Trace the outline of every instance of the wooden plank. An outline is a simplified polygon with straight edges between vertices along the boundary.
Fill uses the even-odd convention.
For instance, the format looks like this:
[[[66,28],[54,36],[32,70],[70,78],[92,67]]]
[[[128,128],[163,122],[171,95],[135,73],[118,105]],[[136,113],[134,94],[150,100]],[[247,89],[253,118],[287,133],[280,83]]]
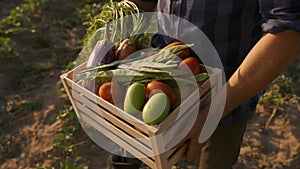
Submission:
[[[120,128],[121,128],[128,133],[134,137],[138,139],[142,142],[149,147],[151,147],[151,143],[149,137],[140,132],[123,121],[123,119],[121,119],[113,115],[100,107],[90,100],[88,99],[76,92],[73,92],[73,97],[81,102],[95,113],[103,117],[107,120],[109,121]]]
[[[204,97],[210,89],[210,85],[209,88],[206,84],[206,86],[204,86],[201,92],[202,92],[201,96],[198,91],[195,91],[191,96],[186,99],[172,112],[169,115],[164,121],[159,124],[159,128],[156,133],[157,134],[161,134],[159,133],[163,132],[173,125],[173,123],[181,118],[182,118],[182,116],[186,114],[187,110],[200,99],[200,105],[201,103],[201,97]],[[209,83],[204,83],[207,84]]]
[[[74,81],[73,76],[75,74],[76,74],[81,71],[85,68],[86,68],[86,66],[87,62],[85,62],[81,64],[73,69],[67,73],[69,75],[66,77]]]
[[[71,83],[73,90],[74,90],[82,94],[86,97],[92,100],[95,100],[95,102],[116,116],[123,119],[134,126],[140,130],[146,132],[144,133],[148,134],[151,132],[156,132],[157,130],[158,129],[153,126],[148,125],[139,119],[125,112],[121,109],[106,101],[99,97],[93,93],[84,88],[78,84],[71,81],[67,81],[67,83]]]
[[[139,157],[145,157],[143,158],[139,158],[142,162],[150,166],[154,166],[155,164],[155,162],[150,158],[146,158],[144,153],[143,153],[134,147],[131,146],[133,145],[125,141],[118,136],[110,132],[110,130],[108,130],[100,123],[98,118],[94,119],[84,112],[80,111],[82,118],[84,121],[88,121],[88,124],[95,128],[95,129],[99,131],[103,131],[103,133],[101,133],[107,137],[117,144],[122,147],[127,151],[138,158]]]
[[[211,87],[212,89],[214,84],[211,82],[213,82],[212,78],[213,80],[214,76],[213,74],[212,76],[209,76],[211,77],[202,84],[201,85],[199,88],[200,97],[201,96],[202,96],[210,90],[211,90]]]
[[[167,167],[167,158],[165,150],[164,141],[161,135],[156,136],[153,132],[151,136],[150,134],[150,138],[152,143],[153,152],[154,156],[153,155],[155,162],[155,169],[166,169]]]
[[[193,115],[194,112],[198,113],[199,109],[198,105],[200,107],[205,105],[208,100],[209,103],[210,99],[210,93],[209,91],[200,101],[201,105],[196,104],[192,105],[184,114],[179,120],[175,121],[175,122],[171,127],[164,131],[163,136],[166,146],[167,149],[169,149],[176,145],[170,145],[172,141],[172,144],[176,143],[176,144],[180,142],[186,135],[189,131],[191,126],[186,125],[187,123],[192,125],[194,124],[190,124],[195,120],[195,116],[197,115]]]
[[[141,161],[152,169],[155,169],[156,168],[156,164],[154,160],[151,158],[139,158],[140,161],[141,159]]]
[[[140,120],[130,115],[124,113],[124,115],[120,115],[119,111],[124,111],[120,109],[106,101],[102,99],[95,94],[90,91],[89,91],[78,84],[73,82],[72,80],[68,79],[66,79],[66,81],[67,85],[71,87],[73,91],[80,93],[91,100],[94,100],[95,102],[95,104],[99,104],[100,105],[109,111],[113,114],[119,117],[124,116],[126,116],[125,120],[131,123],[135,122],[136,123],[143,123]],[[145,128],[147,128],[147,126],[142,126]]]
[[[200,86],[198,91],[193,92],[193,94],[187,98],[172,112],[171,112],[165,120],[159,124],[156,134],[158,134],[164,131],[171,126],[174,122],[174,121],[179,120],[184,113],[179,113],[181,112],[185,112],[194,104],[199,100],[199,96],[201,98],[205,96],[212,88],[215,88],[216,79],[216,75],[214,74],[212,74],[208,80],[207,80]],[[216,70],[209,68],[216,73],[217,69]]]
[[[72,92],[72,88],[68,85],[70,84],[70,80],[67,78],[68,74],[66,72],[64,75],[63,73],[60,77],[64,87],[66,91],[68,96],[71,103],[78,118],[80,118],[80,115],[79,115],[76,107],[73,100],[72,94],[71,90]]]
[[[196,101],[200,99],[198,98],[200,95],[196,93],[199,91],[195,91],[192,95],[183,101],[174,111],[170,113],[166,119],[159,124],[159,130],[155,133],[158,134],[159,134],[163,132],[171,126],[172,126],[175,121],[180,119],[185,113],[189,107],[191,107]]]
[[[140,142],[140,139],[136,139],[132,137],[132,136],[118,128],[110,123],[109,123],[101,116],[97,115],[97,113],[89,109],[84,105],[76,100],[75,103],[79,110],[80,110],[89,116],[94,119],[97,119],[97,122],[103,126],[112,133],[113,133],[121,138],[132,145],[134,147],[135,147],[149,157],[153,156],[152,150],[148,147],[144,145],[144,144]],[[104,131],[99,130],[99,132],[104,133]],[[100,109],[99,110],[100,112]]]
[[[215,72],[214,77],[212,80],[215,85],[215,88],[214,86],[212,94],[214,94],[214,95],[221,90],[223,86],[222,81],[222,71],[219,69],[215,68],[214,71]]]
[[[163,135],[165,142],[166,148],[168,149],[172,148],[181,141],[181,140],[185,138],[186,134],[188,134],[188,133],[192,126],[188,126],[191,125],[193,125],[193,120],[197,119],[196,118],[194,113],[197,113],[199,109],[199,105],[195,104],[188,110],[184,114],[180,120],[178,120],[170,127],[161,134]],[[168,145],[172,142],[174,145]],[[190,125],[187,125],[188,124]]]

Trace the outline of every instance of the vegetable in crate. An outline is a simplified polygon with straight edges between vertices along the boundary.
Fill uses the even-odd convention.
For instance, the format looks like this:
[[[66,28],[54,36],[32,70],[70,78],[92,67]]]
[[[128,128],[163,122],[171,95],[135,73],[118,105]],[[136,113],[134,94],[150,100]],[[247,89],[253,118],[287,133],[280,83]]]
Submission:
[[[180,45],[171,47],[167,50],[162,50],[156,54],[150,57],[146,57],[147,53],[139,55],[139,56],[123,60],[118,60],[109,64],[105,64],[83,70],[74,75],[77,80],[83,80],[85,79],[94,80],[99,83],[110,81],[114,78],[117,82],[122,83],[131,83],[138,82],[147,83],[153,80],[174,82],[174,84],[178,83],[183,84],[191,84],[195,83],[195,81],[199,82],[203,81],[208,77],[208,73],[200,73],[191,77],[183,78],[179,76],[186,74],[186,71],[178,69],[178,65],[181,61],[176,58],[178,58],[174,53],[191,46],[192,45]]]
[[[146,95],[150,98],[154,95],[158,93],[164,92],[162,93],[164,93],[168,96],[170,100],[171,108],[175,108],[177,105],[178,104],[176,95],[172,88],[166,84],[162,82],[156,81],[158,80],[154,80],[147,84],[146,89]]]
[[[136,115],[141,112],[142,108],[143,108],[146,96],[145,87],[143,84],[137,82],[132,84],[131,84],[128,89],[125,96],[124,105],[124,111],[131,114]]]
[[[87,68],[88,67],[96,66],[102,64],[107,64],[117,60],[119,59],[116,56],[115,58],[114,51],[115,53],[114,45],[109,42],[105,40],[100,40],[102,41],[98,41],[89,57],[87,64]]]
[[[190,48],[185,48],[175,53],[179,58],[183,60],[184,59],[188,57],[189,57],[191,52],[190,53]],[[182,42],[176,41],[178,42],[173,42],[169,44],[162,48],[162,50],[166,50],[172,47],[180,45],[184,45],[184,43]]]
[[[145,19],[140,10],[134,3],[130,1],[124,0],[117,2],[111,0],[104,5],[100,13],[93,18],[91,26],[88,29],[87,37],[91,38],[89,46],[94,48],[96,56],[89,60],[88,66],[96,66],[100,63],[110,63],[118,59],[123,59],[131,54],[136,51],[140,38],[144,35],[138,34],[137,36],[137,32],[141,32],[144,27]],[[99,38],[101,40],[99,45],[98,41]],[[104,49],[100,49],[103,45]],[[92,46],[96,43],[95,47]],[[107,45],[109,47],[107,50]]]
[[[189,57],[180,62],[180,64],[178,66],[179,69],[184,71],[187,73],[183,75],[181,76],[183,77],[188,77],[199,74],[201,70],[201,67],[199,62],[198,59],[197,59],[193,57]]]
[[[122,98],[122,89],[120,85],[118,83],[114,82],[105,82],[107,83],[103,83],[99,88],[99,93],[98,93],[100,97],[109,102],[115,104],[113,103],[118,103]]]
[[[208,73],[200,73],[190,77],[182,77],[180,76],[186,74],[186,70],[180,70],[178,67],[181,61],[177,56],[176,53],[182,49],[190,47],[190,45],[177,45],[165,50],[161,50],[156,54],[152,55],[151,57],[147,57],[147,53],[142,53],[136,57],[128,58],[124,60],[118,60],[114,62],[107,64],[100,65],[96,67],[92,68],[88,68],[82,71],[75,75],[77,79],[93,79],[97,81],[95,82],[101,83],[109,81],[114,81],[119,83],[123,85],[130,85],[126,94],[124,102],[124,108],[125,112],[136,115],[142,115],[139,113],[143,110],[146,95],[145,86],[142,84],[147,84],[153,81],[159,81],[164,83],[173,88],[179,85],[195,85],[199,84],[208,78]],[[163,93],[171,96],[167,96],[170,103],[169,104],[173,106],[173,97],[171,93],[177,93],[175,92],[166,92],[166,89],[158,88],[163,91]],[[158,123],[157,122],[155,117],[154,123],[152,120],[148,120],[150,124]],[[175,103],[175,106],[179,104],[178,99]],[[162,117],[159,116],[159,120],[162,120]],[[148,100],[152,100],[153,96]],[[145,111],[150,108],[148,107]],[[153,95],[155,96],[158,94]]]
[[[98,41],[90,55],[87,63],[86,67],[92,67],[96,66],[100,64],[106,63],[110,63],[117,60],[114,54],[114,49],[111,44],[108,41],[104,40],[100,40],[102,41]],[[91,91],[96,91],[98,87],[97,86],[93,80],[87,80],[89,79],[83,80],[82,85],[82,86]],[[91,73],[95,73],[97,72],[93,72]]]
[[[137,44],[139,40],[142,35],[134,35],[143,28],[144,24],[144,19],[140,12],[139,8],[132,2],[123,0],[124,1],[116,2],[111,0],[102,7],[101,13],[97,15],[93,18],[91,26],[88,29],[87,38],[90,38],[90,41],[86,45],[85,50],[89,51],[91,47],[93,49],[89,56],[87,67],[94,67],[103,64],[107,64],[120,59],[124,59],[131,54],[137,50],[138,44]],[[91,91],[96,92],[97,88],[97,84],[95,85],[94,81],[85,79],[81,85]],[[131,17],[125,17],[129,15]],[[129,36],[129,38],[125,37]]]
[[[142,112],[142,116],[145,123],[152,125],[160,123],[160,122],[166,118],[170,111],[170,101],[168,97],[165,93],[157,93],[148,100],[145,105]]]

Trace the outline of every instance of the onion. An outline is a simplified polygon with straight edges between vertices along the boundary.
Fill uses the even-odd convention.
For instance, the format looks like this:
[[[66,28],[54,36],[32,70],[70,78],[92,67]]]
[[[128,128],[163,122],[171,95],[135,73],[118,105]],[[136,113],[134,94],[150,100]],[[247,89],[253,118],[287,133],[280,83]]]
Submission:
[[[118,59],[116,58],[115,53],[115,47],[113,44],[106,40],[101,40],[99,41],[98,41],[90,55],[88,60],[87,63],[86,67],[93,67],[97,66],[102,63],[105,64],[110,63]],[[93,92],[96,92],[98,87],[98,85],[96,85],[94,80],[89,80],[85,79],[82,83],[82,86],[89,90]],[[93,72],[96,73],[98,72]]]

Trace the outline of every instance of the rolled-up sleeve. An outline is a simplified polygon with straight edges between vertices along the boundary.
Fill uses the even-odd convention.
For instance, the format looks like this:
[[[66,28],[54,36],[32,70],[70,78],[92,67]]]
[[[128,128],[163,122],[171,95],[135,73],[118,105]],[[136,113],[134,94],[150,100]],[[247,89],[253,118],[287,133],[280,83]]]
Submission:
[[[263,20],[262,24],[262,28],[264,32],[275,33],[283,31],[288,29],[293,30],[299,33],[300,33],[300,0],[259,0],[260,10]]]

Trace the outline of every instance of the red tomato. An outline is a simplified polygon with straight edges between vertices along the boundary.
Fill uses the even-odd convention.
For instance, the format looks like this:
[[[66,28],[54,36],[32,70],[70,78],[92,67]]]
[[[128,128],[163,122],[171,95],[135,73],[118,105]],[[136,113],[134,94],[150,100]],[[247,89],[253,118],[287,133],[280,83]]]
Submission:
[[[187,77],[198,74],[200,73],[201,67],[199,62],[196,58],[192,57],[189,57],[180,62],[180,64],[178,66],[179,69],[182,70],[186,71],[187,73],[182,76],[183,77]]]
[[[104,83],[100,86],[99,91],[98,93],[100,97],[107,101],[111,103],[116,103],[120,101],[122,96],[122,89],[120,85],[118,83],[114,82],[107,82],[105,83]]]
[[[177,98],[175,94],[175,93],[171,87],[166,84],[165,83],[154,80],[147,84],[146,90],[146,94],[148,98],[149,98],[154,95],[154,94],[163,92],[164,93],[169,97],[172,109],[173,108],[175,108],[177,102]]]
[[[150,53],[146,56],[149,57],[150,57],[158,53],[158,51],[154,51]]]
[[[190,56],[190,52],[191,53],[189,48],[186,48],[182,50],[177,53],[177,56],[182,59],[185,59]]]
[[[162,48],[162,50],[165,50],[170,48],[174,46],[181,45],[185,44],[184,43],[179,41],[174,41],[176,42],[173,42],[169,44]]]
[[[191,53],[189,48],[184,48],[186,49],[183,49],[176,53],[179,58],[183,59],[187,58],[190,54]],[[184,44],[183,42],[175,41],[177,42],[173,42],[169,44],[163,48],[162,49],[162,50],[166,50],[172,47],[179,45],[184,45]]]

